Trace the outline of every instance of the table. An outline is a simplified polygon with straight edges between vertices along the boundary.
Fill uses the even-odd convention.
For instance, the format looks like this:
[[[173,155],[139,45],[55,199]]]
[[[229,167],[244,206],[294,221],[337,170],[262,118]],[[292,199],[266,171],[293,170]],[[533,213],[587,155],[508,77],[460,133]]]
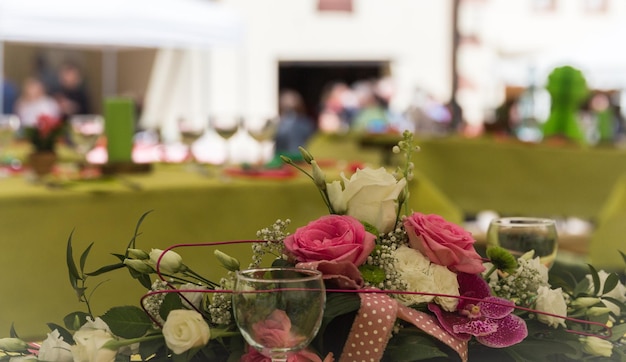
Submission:
[[[447,137],[417,140],[422,150],[414,155],[415,165],[469,216],[485,210],[493,210],[502,214],[555,217],[574,216],[592,220],[596,219],[608,197],[611,189],[620,176],[626,172],[626,149],[614,147],[588,147],[570,144],[531,144],[503,138],[476,138]],[[355,141],[368,148],[378,148],[381,153],[387,153],[398,140],[398,136],[383,135],[359,137]]]
[[[254,239],[257,230],[271,225],[278,219],[292,219],[291,231],[328,212],[312,182],[303,176],[279,180],[238,177],[228,179],[207,177],[190,170],[189,165],[156,164],[150,174],[123,175],[106,180],[76,182],[67,187],[53,189],[27,182],[21,175],[0,179],[0,239],[4,246],[0,256],[2,295],[0,301],[0,330],[8,332],[12,322],[21,337],[31,339],[41,338],[48,332],[45,322],[62,323],[62,316],[77,310],[85,310],[85,306],[77,301],[69,282],[65,260],[66,244],[71,232],[75,260],[90,243],[94,243],[85,268],[88,272],[118,260],[109,253],[123,254],[132,236],[139,216],[153,209],[141,226],[137,247],[148,251],[152,248],[163,249],[173,244],[244,239]],[[101,277],[88,278],[88,294],[92,293],[93,314],[100,315],[114,305],[137,305],[145,290],[122,269]],[[440,213],[458,221],[463,217],[460,211],[426,179],[411,184],[411,209]],[[186,248],[178,250],[187,265],[197,272],[215,280],[225,272],[213,256],[213,248]],[[220,246],[223,251],[239,257],[245,268],[250,256],[250,245]],[[328,176],[339,173],[336,169]]]
[[[591,238],[590,247],[590,258],[594,265],[598,264],[602,267],[626,273],[626,260],[617,252],[620,251],[626,254],[626,174],[624,174],[617,181],[611,191],[607,201],[600,212],[597,222],[596,228]]]

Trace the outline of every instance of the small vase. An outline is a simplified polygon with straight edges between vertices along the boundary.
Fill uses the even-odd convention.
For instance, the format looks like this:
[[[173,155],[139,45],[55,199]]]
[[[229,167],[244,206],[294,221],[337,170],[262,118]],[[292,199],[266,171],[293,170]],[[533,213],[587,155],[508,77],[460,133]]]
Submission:
[[[56,153],[49,151],[37,151],[39,152],[34,152],[28,155],[28,164],[37,176],[41,177],[51,173],[57,160],[57,156]]]

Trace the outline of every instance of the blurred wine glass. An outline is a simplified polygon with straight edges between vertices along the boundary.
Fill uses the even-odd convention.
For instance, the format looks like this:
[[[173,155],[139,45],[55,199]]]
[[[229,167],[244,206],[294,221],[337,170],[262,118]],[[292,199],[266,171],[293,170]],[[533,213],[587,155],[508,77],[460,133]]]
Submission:
[[[99,115],[72,115],[69,120],[71,139],[75,149],[80,156],[82,165],[86,165],[88,163],[87,158],[87,154],[95,147],[97,140],[101,137],[104,132],[104,118]]]
[[[228,163],[230,158],[229,145],[229,140],[232,136],[236,134],[239,129],[241,125],[242,121],[240,117],[230,117],[219,116],[211,118],[210,123],[211,126],[218,135],[224,139],[226,152],[225,163]]]
[[[540,258],[541,263],[550,268],[554,262],[556,258],[558,246],[558,240],[556,224],[553,219],[528,217],[506,217],[493,219],[488,227],[487,236],[487,242],[488,246],[499,246],[509,251],[517,258],[529,251],[534,250],[535,256]]]
[[[267,161],[272,158],[273,154],[274,140],[278,127],[279,118],[275,117],[268,117],[261,119],[257,122],[253,120],[247,124],[247,130],[251,137],[257,141],[260,147],[260,151],[261,153],[259,159],[263,162]]]
[[[0,163],[4,164],[6,163],[10,163],[14,160],[5,160],[5,152],[7,148],[11,143],[13,141],[20,126],[20,120],[18,116],[11,114],[0,114]]]
[[[206,128],[204,126],[196,124],[187,120],[181,120],[179,123],[179,129],[181,137],[181,141],[186,145],[189,151],[192,161],[196,161],[192,151],[192,146],[204,133]]]

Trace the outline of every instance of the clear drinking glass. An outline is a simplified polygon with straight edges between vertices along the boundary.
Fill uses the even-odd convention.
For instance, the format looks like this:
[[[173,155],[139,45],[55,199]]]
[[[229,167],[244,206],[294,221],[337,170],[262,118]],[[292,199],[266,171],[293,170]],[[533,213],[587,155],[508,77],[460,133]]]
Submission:
[[[104,118],[99,115],[74,115],[69,119],[72,141],[76,150],[81,157],[81,162],[88,164],[86,157],[88,152],[94,148],[99,137],[103,136],[104,130]]]
[[[268,357],[273,361],[286,361],[289,355],[305,348],[316,335],[320,327],[325,305],[325,289],[320,271],[294,268],[261,268],[241,271],[237,272],[234,292],[232,296],[233,308],[236,322],[245,340],[262,354]]]
[[[504,218],[497,218],[491,221],[487,233],[487,242],[488,246],[499,246],[511,252],[515,257],[519,257],[530,250],[534,250],[536,256],[540,257],[540,261],[550,269],[557,255],[558,243],[558,238],[556,224],[554,220],[547,218],[523,217],[506,217]]]

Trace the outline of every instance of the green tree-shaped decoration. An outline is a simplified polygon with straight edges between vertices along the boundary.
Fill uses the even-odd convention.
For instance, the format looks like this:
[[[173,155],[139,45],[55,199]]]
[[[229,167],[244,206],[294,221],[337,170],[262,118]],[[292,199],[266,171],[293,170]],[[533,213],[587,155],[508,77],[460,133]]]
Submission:
[[[544,138],[559,136],[582,143],[585,143],[585,138],[577,120],[577,113],[582,103],[587,97],[589,92],[584,75],[581,71],[571,66],[562,66],[554,69],[548,77],[548,81],[546,88],[551,97],[551,109],[549,117],[543,127]]]

